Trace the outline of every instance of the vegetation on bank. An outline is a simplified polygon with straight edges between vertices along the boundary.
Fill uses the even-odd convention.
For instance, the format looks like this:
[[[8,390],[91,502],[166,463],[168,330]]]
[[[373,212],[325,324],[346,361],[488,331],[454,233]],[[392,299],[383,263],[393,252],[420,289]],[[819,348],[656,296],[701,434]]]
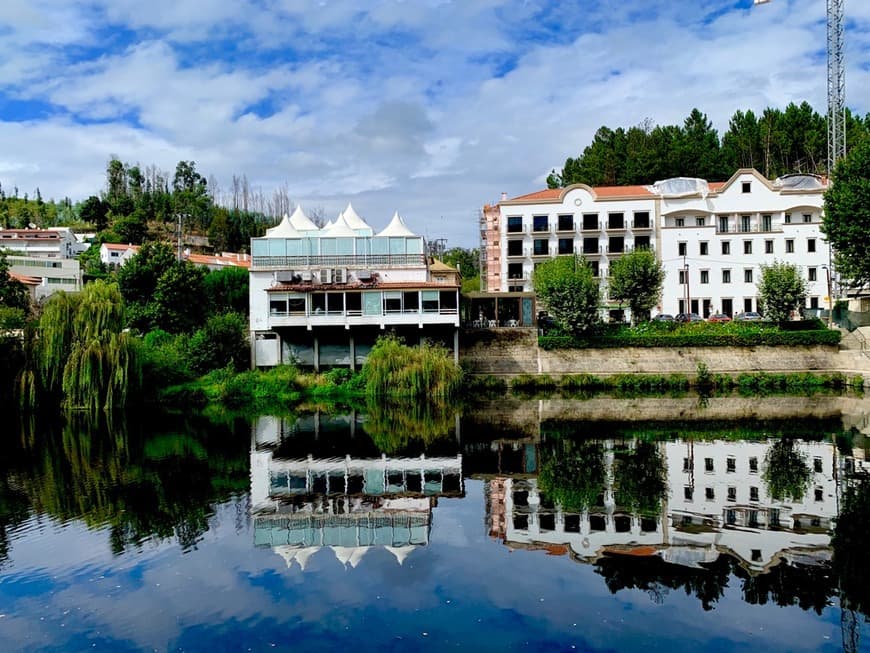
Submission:
[[[198,378],[185,380],[160,390],[156,396],[160,402],[174,405],[218,403],[236,409],[261,409],[278,405],[291,405],[307,399],[328,399],[341,401],[387,399],[407,399],[423,405],[449,400],[459,393],[463,371],[454,363],[452,354],[435,343],[413,348],[392,335],[378,339],[361,371],[353,374],[348,368],[335,368],[321,374],[302,372],[293,365],[283,365],[263,371],[257,370],[239,371],[230,366],[212,371]]]
[[[595,329],[581,336],[575,336],[557,329],[551,330],[539,337],[539,346],[544,350],[591,348],[656,347],[671,347],[780,346],[837,345],[842,337],[839,331],[829,329],[818,319],[778,323],[766,322],[744,322],[736,321],[724,323],[693,322],[689,323],[661,322],[655,321],[643,323],[633,327],[626,325],[597,325]]]

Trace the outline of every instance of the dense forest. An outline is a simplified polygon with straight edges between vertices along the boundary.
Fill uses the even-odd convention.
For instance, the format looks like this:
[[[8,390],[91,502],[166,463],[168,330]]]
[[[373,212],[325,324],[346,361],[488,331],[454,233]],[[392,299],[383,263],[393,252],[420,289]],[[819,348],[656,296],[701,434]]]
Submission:
[[[827,174],[827,141],[826,118],[814,110],[806,101],[799,105],[789,104],[785,109],[767,108],[757,116],[752,110],[735,112],[721,138],[706,115],[694,108],[682,125],[655,125],[649,120],[627,129],[602,126],[578,157],[567,159],[561,171],[552,171],[547,180],[550,189],[582,182],[593,186],[646,184],[673,177],[697,177],[712,181],[728,179],[739,168],[754,168],[770,179],[796,172]],[[870,136],[870,114],[862,118],[848,112],[847,117],[847,145],[851,146]]]

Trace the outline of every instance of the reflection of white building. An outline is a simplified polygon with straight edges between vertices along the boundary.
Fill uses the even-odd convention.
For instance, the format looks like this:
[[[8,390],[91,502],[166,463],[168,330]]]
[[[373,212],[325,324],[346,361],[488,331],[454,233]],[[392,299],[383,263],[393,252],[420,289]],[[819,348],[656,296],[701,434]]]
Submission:
[[[400,564],[415,548],[428,545],[433,506],[439,496],[460,496],[463,491],[461,456],[445,457],[390,458],[384,455],[373,458],[338,457],[317,459],[313,457],[289,459],[275,456],[276,448],[287,431],[282,419],[264,418],[255,425],[251,457],[251,496],[255,545],[273,548],[290,566],[297,564],[304,570],[309,558],[322,549],[329,548],[341,564],[355,567],[371,548],[382,547],[392,553]]]
[[[776,501],[768,493],[764,478],[765,460],[773,441],[709,442],[685,442],[665,443],[669,490],[669,517],[672,525],[670,543],[674,545],[705,546],[731,552],[749,569],[759,570],[771,564],[780,552],[797,549],[827,548],[830,541],[829,530],[837,514],[836,449],[831,443],[794,441],[795,451],[802,456],[812,471],[809,488],[801,501]]]
[[[642,555],[656,555],[671,563],[691,566],[716,560],[722,552],[736,557],[748,571],[762,572],[782,558],[809,562],[828,559],[832,521],[837,516],[836,448],[824,442],[795,442],[795,447],[813,472],[809,487],[802,501],[774,501],[768,494],[763,478],[765,458],[773,442],[675,442],[660,443],[660,451],[665,458],[668,492],[663,504],[663,518],[644,517],[625,511],[614,503],[612,442],[605,443],[604,464],[607,471],[599,505],[580,512],[565,512],[538,490],[537,479],[499,478],[488,483],[490,534],[517,548],[541,548],[553,553],[565,553],[590,562],[609,551]]]

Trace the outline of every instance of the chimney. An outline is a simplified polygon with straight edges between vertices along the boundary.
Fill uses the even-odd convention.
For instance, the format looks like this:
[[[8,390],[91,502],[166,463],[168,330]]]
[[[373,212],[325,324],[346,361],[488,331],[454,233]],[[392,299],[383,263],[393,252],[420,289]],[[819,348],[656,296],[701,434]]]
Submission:
[[[507,193],[502,191],[500,200],[502,201],[506,201],[508,198]]]

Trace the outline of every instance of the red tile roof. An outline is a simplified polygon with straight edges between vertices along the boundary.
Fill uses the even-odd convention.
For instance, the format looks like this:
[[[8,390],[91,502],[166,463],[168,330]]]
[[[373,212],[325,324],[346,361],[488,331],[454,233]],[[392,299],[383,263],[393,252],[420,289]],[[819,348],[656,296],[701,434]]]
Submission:
[[[646,196],[652,197],[655,195],[644,185],[628,185],[626,186],[599,186],[592,189],[595,196],[602,199],[611,198]],[[537,201],[558,200],[566,188],[556,188],[554,189],[545,189],[513,198],[509,202],[520,201]]]
[[[35,277],[24,275],[19,274],[8,270],[8,274],[11,278],[20,282],[25,285],[37,286],[41,285],[42,281],[39,277]]]

